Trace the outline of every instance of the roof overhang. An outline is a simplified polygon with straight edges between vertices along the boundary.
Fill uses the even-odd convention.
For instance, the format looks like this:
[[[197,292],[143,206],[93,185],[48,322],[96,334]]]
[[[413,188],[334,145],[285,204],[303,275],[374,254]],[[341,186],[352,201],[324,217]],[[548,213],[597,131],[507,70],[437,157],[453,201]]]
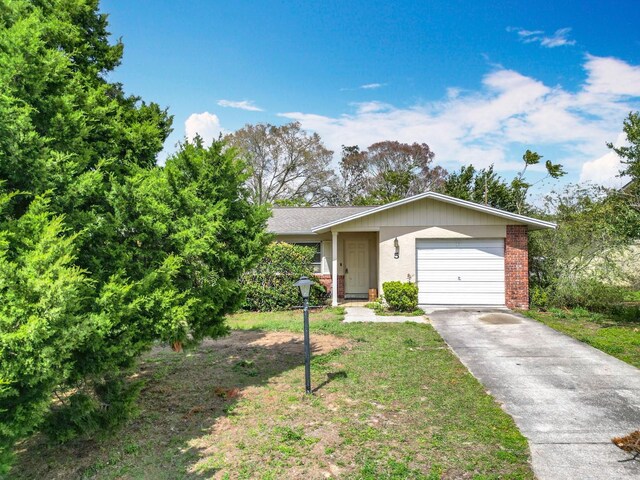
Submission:
[[[529,230],[554,229],[558,226],[553,223],[509,212],[495,208],[456,198],[446,195],[430,191],[393,202],[331,222],[312,228],[313,232],[317,234],[328,232],[334,227],[344,224],[351,221],[365,217],[406,204],[425,199],[432,199],[451,204],[514,221],[517,223],[527,225]]]

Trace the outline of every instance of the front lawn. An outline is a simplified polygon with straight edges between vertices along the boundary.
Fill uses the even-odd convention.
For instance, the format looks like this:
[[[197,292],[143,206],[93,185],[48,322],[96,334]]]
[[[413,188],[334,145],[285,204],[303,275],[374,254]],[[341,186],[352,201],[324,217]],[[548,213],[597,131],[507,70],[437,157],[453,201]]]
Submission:
[[[312,313],[311,329],[315,352],[312,366],[314,397],[304,396],[301,312],[234,315],[229,320],[234,332],[224,339],[207,342],[194,351],[179,355],[167,349],[158,349],[145,357],[137,375],[147,381],[140,400],[141,414],[114,435],[96,440],[77,440],[64,445],[50,445],[38,435],[19,446],[18,461],[12,473],[14,478],[142,478],[165,479],[192,478],[347,478],[351,479],[460,478],[532,478],[527,443],[510,419],[459,362],[429,324],[342,324],[340,309]]]
[[[630,306],[616,315],[595,313],[579,308],[571,310],[551,309],[545,312],[533,310],[522,313],[574,338],[586,343],[630,364],[640,368],[640,308]]]

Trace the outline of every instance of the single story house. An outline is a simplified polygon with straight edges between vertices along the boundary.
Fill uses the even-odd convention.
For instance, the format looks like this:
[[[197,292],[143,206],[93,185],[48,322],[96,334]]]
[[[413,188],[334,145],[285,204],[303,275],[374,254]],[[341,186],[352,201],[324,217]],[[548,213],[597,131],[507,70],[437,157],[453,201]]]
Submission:
[[[555,224],[432,192],[428,192],[380,206],[356,207],[275,207],[268,226],[279,241],[310,246],[316,249],[314,264],[315,273],[331,293],[333,306],[338,305],[339,299],[366,299],[371,288],[383,294],[383,283],[394,280],[417,282],[420,305],[483,305],[527,309],[529,304],[528,231],[550,228],[555,228]]]

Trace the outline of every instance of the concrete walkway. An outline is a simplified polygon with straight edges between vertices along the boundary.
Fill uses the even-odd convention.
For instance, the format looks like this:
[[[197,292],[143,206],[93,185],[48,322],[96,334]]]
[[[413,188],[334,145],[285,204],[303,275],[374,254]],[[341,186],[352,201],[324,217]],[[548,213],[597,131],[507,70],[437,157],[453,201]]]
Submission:
[[[374,310],[366,307],[358,306],[346,306],[345,311],[344,322],[348,323],[353,322],[366,322],[389,323],[402,323],[406,322],[427,323],[427,321],[424,316],[388,316],[376,315]]]
[[[514,419],[519,429],[529,440],[535,474],[540,480],[553,479],[640,479],[640,461],[625,461],[631,457],[611,443],[612,436],[622,436],[640,428],[640,370],[537,322],[504,310],[482,311],[478,309],[427,311],[432,324],[460,359]]]

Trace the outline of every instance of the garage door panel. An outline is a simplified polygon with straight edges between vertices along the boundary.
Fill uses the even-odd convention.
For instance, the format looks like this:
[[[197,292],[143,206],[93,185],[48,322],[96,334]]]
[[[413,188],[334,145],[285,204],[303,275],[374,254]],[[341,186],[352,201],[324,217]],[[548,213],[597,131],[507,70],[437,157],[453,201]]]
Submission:
[[[420,293],[418,300],[420,304],[427,305],[504,305],[505,300],[503,292],[499,294],[497,293],[490,294],[482,293],[470,294],[448,293],[440,293],[428,295],[425,293]]]
[[[478,259],[473,261],[463,260],[418,260],[418,273],[429,271],[482,271],[484,270],[491,271],[495,270],[504,271],[504,263],[502,260],[498,261],[491,259]]]
[[[503,285],[499,282],[418,282],[419,291],[438,293],[453,293],[457,292],[462,293],[499,293],[504,291]]]
[[[503,305],[505,301],[504,290],[504,239],[442,239],[438,240],[417,240],[417,283],[419,291],[419,303],[424,304]]]
[[[418,250],[418,260],[446,260],[467,259],[504,260],[504,253],[502,250],[489,252],[469,249],[459,250],[436,250],[432,252],[428,251],[424,253]]]
[[[472,248],[495,247],[499,247],[503,246],[503,239],[489,238],[484,239],[417,239],[417,246],[419,248],[428,247],[429,249],[446,248],[444,249],[453,248]]]
[[[455,271],[445,270],[431,270],[421,271],[419,275],[420,281],[425,282],[502,282],[504,277],[503,269],[497,269],[493,270],[459,270]]]

